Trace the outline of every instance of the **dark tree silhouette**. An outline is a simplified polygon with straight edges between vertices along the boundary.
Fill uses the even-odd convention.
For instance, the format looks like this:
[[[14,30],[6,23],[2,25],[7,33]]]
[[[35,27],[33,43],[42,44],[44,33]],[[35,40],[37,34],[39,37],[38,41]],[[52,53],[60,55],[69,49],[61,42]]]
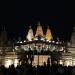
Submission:
[[[28,60],[30,60],[30,64],[32,65],[32,61],[34,60],[33,52],[30,50],[29,49],[28,56]]]
[[[59,61],[61,56],[61,52],[54,50],[54,51],[50,53],[51,57],[51,63],[54,64],[55,64],[54,61],[58,62],[57,63],[57,65]]]

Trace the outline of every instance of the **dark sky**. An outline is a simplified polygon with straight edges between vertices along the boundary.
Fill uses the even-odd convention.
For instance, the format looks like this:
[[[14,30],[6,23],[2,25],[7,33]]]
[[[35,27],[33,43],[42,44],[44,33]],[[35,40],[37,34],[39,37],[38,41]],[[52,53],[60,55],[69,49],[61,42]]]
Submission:
[[[32,0],[30,1],[28,0],[24,1],[20,1],[10,2],[5,1],[7,2],[1,2],[0,17],[1,20],[0,21],[1,21],[0,24],[1,25],[5,25],[6,29],[7,30],[9,35],[7,35],[13,38],[15,37],[16,38],[17,36],[21,36],[24,40],[26,33],[27,35],[28,26],[31,24],[34,30],[36,29],[36,24],[39,20],[40,21],[45,30],[46,25],[49,25],[52,30],[53,36],[55,37],[59,36],[62,39],[66,39],[64,40],[68,39],[69,40],[72,30],[73,25],[74,27],[75,21],[74,9],[74,5],[73,3],[75,2],[66,2],[63,0],[48,0],[50,1],[39,0],[38,1]],[[1,26],[0,25],[0,30],[1,30]]]

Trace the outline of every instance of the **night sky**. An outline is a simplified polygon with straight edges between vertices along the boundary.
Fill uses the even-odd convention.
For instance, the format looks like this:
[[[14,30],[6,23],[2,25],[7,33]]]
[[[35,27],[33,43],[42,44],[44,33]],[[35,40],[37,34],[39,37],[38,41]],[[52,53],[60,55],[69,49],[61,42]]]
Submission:
[[[47,1],[40,0],[42,1],[38,0],[39,1],[32,0],[34,1],[30,0],[32,1],[26,0],[28,1],[20,1],[10,2],[10,3],[6,1],[7,2],[3,2],[1,3],[0,16],[0,29],[1,31],[1,26],[4,25],[5,25],[6,29],[8,33],[8,37],[13,38],[17,38],[19,36],[23,37],[21,38],[24,39],[27,33],[29,25],[32,25],[33,30],[35,31],[36,29],[36,25],[38,21],[40,21],[42,26],[43,26],[44,33],[47,30],[44,30],[48,27],[46,26],[49,25],[52,31],[54,38],[59,37],[62,39],[66,40],[68,39],[69,41],[72,31],[72,29],[75,24],[74,6],[73,2],[64,2],[64,0],[58,0],[60,1],[55,0]]]

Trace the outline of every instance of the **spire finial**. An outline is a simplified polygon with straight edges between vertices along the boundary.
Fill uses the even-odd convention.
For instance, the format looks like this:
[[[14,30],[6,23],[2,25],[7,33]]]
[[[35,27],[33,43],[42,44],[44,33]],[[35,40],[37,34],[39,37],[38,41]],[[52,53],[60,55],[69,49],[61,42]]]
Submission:
[[[40,26],[40,21],[36,24]]]
[[[31,25],[30,24],[29,29],[31,29]]]
[[[5,24],[4,26],[4,32],[5,30]]]
[[[1,25],[2,27],[2,31],[5,31],[5,25]]]
[[[75,25],[73,28],[73,31],[75,31]]]
[[[49,25],[47,25],[48,30],[49,29]]]

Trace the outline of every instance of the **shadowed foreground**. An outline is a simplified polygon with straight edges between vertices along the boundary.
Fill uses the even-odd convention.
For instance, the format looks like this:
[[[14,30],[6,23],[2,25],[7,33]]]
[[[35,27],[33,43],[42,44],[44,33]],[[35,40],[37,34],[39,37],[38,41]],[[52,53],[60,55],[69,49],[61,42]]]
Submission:
[[[36,68],[37,67],[32,67],[32,65],[21,65],[16,67],[16,69],[13,65],[8,68],[8,69],[3,66],[0,67],[0,75],[75,75],[75,67],[67,66],[69,67],[58,65],[54,65],[50,66],[50,65],[39,66]]]

